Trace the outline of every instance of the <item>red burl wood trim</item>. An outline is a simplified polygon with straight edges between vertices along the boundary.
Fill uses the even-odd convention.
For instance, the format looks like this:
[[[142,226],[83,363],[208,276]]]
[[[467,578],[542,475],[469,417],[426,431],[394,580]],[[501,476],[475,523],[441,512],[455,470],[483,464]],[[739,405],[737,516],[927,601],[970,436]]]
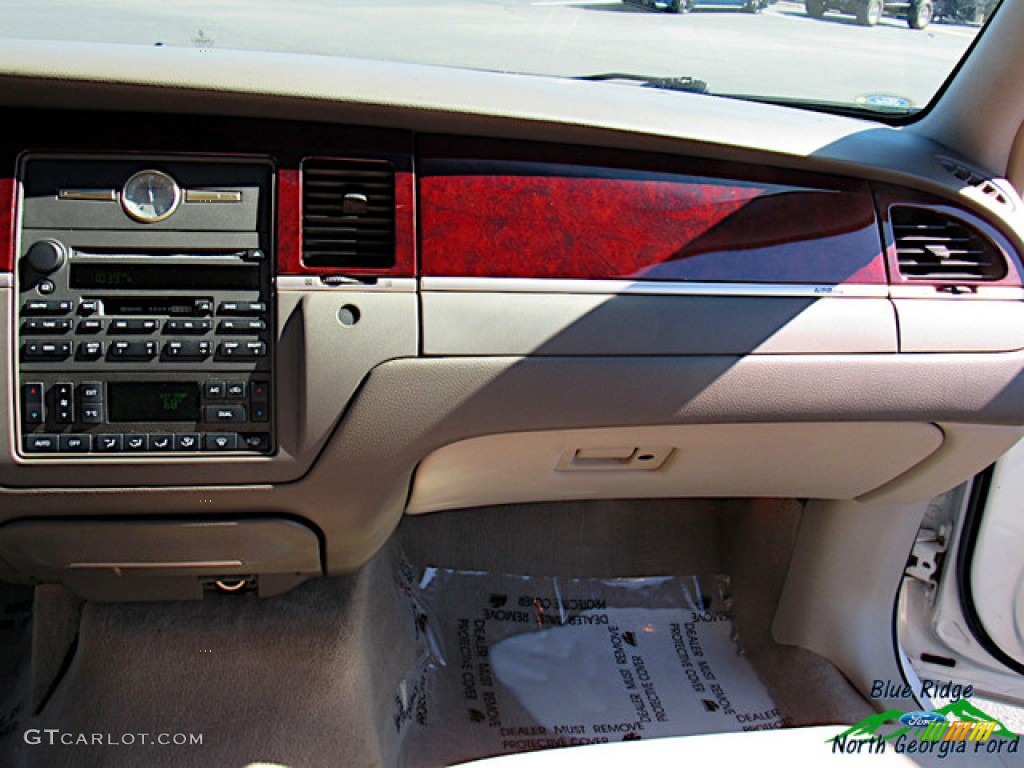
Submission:
[[[415,176],[409,171],[395,170],[395,264],[388,268],[337,268],[318,266],[306,266],[302,260],[302,213],[301,172],[298,166],[278,169],[277,250],[278,273],[284,275],[326,275],[339,274],[359,276],[386,275],[400,277],[411,277],[416,275],[416,228]]]
[[[885,252],[891,283],[897,285],[934,286],[992,286],[1021,287],[1024,283],[1024,267],[1019,249],[1001,231],[980,216],[948,201],[928,194],[892,186],[879,184],[874,187],[884,239]],[[900,273],[890,216],[890,206],[905,205],[921,208],[954,217],[973,227],[991,241],[1004,255],[1007,267],[1007,274],[1000,280],[935,280],[904,278]]]
[[[282,274],[301,274],[303,270],[301,259],[301,200],[300,173],[298,168],[278,168],[277,173],[276,241],[278,272]]]
[[[752,182],[581,167],[510,164],[503,172],[488,162],[486,172],[471,161],[449,160],[426,165],[420,179],[421,264],[424,276],[522,277],[767,282],[831,284],[848,283],[886,284],[886,274],[871,197],[866,187],[813,188],[766,181]]]
[[[0,177],[0,271],[7,272],[13,271],[15,260],[14,251],[15,235],[14,231],[16,200],[15,192],[16,186],[14,178],[10,177]]]

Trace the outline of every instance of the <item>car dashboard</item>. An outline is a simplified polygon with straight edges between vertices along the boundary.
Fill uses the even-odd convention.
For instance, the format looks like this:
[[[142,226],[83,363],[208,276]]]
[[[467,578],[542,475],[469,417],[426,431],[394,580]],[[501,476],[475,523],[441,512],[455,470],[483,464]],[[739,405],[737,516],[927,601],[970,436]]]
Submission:
[[[8,364],[0,469],[3,503],[0,552],[10,577],[55,579],[96,596],[195,596],[207,581],[243,575],[269,593],[312,574],[348,572],[370,559],[405,514],[501,503],[562,499],[660,497],[926,498],[988,463],[1018,438],[1021,411],[1014,393],[1024,347],[1018,199],[1011,189],[933,144],[886,127],[777,108],[594,84],[572,84],[571,96],[599,112],[608,87],[635,101],[646,132],[559,121],[553,98],[564,84],[509,76],[513,103],[555,115],[497,119],[481,115],[492,75],[410,67],[408,72],[456,86],[449,112],[413,108],[339,101],[329,121],[315,99],[175,88],[155,113],[116,111],[140,86],[92,82],[67,97],[56,81],[43,97],[105,104],[103,110],[8,105],[3,120],[0,239]],[[762,143],[699,140],[733,104],[738,120],[759,120]],[[9,101],[38,101],[28,77],[6,77]],[[667,99],[693,110],[690,131],[664,119]],[[280,102],[272,117],[214,113],[256,110]],[[238,54],[225,54],[225,72],[239,72]],[[138,60],[152,65],[166,52],[141,52]],[[159,211],[153,181],[170,197]]]
[[[246,626],[245,675],[205,692],[221,712],[256,669],[307,670],[322,646],[294,658],[262,635],[280,624],[288,632],[337,633],[353,661],[384,682],[340,705],[356,741],[379,729],[382,754],[360,742],[365,763],[395,763],[388,718],[414,716],[404,693],[415,643],[397,640],[408,627],[401,596],[416,590],[382,563],[399,539],[414,561],[468,573],[644,577],[704,570],[736,574],[738,614],[761,675],[802,725],[858,713],[875,676],[901,677],[892,632],[894,594],[929,500],[970,479],[1024,437],[1024,205],[1012,186],[909,127],[728,99],[601,83],[300,55],[35,41],[5,43],[0,54],[0,313],[6,371],[0,386],[0,579],[86,599],[79,664],[86,668],[104,631],[151,659],[148,631],[184,615],[181,628],[232,644]],[[835,701],[792,691],[810,674]],[[493,754],[470,748],[423,765]],[[70,664],[59,661],[37,714]],[[50,712],[84,710],[59,694]],[[68,689],[92,680],[72,664]],[[413,611],[417,642],[427,617]],[[91,702],[115,701],[85,686]]]

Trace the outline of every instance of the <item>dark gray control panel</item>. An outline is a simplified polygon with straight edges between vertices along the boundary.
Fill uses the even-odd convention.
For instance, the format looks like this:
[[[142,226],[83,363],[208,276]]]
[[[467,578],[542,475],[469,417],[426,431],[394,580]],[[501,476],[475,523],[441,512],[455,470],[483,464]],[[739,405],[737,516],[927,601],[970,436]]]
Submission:
[[[23,192],[17,276],[16,336],[20,449],[27,457],[175,454],[272,453],[275,449],[274,410],[274,347],[273,170],[270,162],[202,158],[37,156],[24,157],[20,166]]]

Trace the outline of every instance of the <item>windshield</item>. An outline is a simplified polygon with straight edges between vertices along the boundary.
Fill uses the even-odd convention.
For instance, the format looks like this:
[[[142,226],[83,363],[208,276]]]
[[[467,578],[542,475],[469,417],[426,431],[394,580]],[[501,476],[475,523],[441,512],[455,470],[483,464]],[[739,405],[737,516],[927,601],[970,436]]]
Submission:
[[[245,49],[356,57],[558,77],[589,77],[611,74],[637,75],[641,86],[650,78],[694,79],[711,94],[858,108],[876,112],[911,114],[925,107],[964,54],[999,0],[803,0],[416,0],[177,0],[173,4],[146,0],[31,0],[5,3],[2,36],[217,49]]]

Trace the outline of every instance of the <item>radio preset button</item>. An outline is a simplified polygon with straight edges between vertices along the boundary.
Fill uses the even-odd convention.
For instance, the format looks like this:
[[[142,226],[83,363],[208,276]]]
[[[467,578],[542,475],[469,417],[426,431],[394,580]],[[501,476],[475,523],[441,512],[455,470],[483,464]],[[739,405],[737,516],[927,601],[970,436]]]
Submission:
[[[61,300],[31,300],[24,303],[22,307],[22,315],[44,315],[55,314],[59,315],[71,313],[73,306],[72,301]]]
[[[121,434],[99,434],[95,436],[95,450],[99,452],[112,453],[122,452],[124,447],[124,436]]]
[[[163,330],[164,334],[201,335],[212,329],[212,321],[208,319],[170,319],[165,322]]]
[[[237,435],[234,433],[209,433],[204,435],[205,449],[212,451],[223,451],[236,450],[237,444]]]
[[[24,334],[44,334],[65,333],[71,330],[72,326],[72,320],[65,318],[31,318],[24,321],[21,329]]]
[[[109,358],[119,360],[130,359],[141,360],[151,359],[157,356],[160,347],[159,342],[153,341],[115,341],[111,343],[109,351]]]
[[[238,423],[247,421],[246,411],[243,406],[231,405],[226,405],[222,406],[205,406],[204,411],[204,421],[212,423]]]
[[[58,449],[58,436],[49,434],[32,434],[25,437],[25,448],[26,452],[39,453],[45,453],[56,452]]]
[[[88,452],[92,450],[92,436],[88,434],[63,434],[59,436],[59,451],[63,452],[82,453]]]
[[[72,342],[26,342],[22,348],[24,360],[37,361],[58,361],[63,360],[70,356],[73,348]]]
[[[77,327],[77,333],[82,334],[88,334],[97,333],[103,330],[104,324],[102,319],[86,319],[80,321]]]
[[[186,341],[172,341],[165,343],[163,353],[165,359],[184,359],[201,360],[209,357],[212,351],[212,343],[208,341],[197,341],[190,340]]]
[[[218,348],[218,356],[224,358],[250,358],[262,357],[266,355],[266,346],[264,342],[260,341],[240,342],[242,341],[229,341],[227,342],[221,342]]]
[[[195,451],[199,450],[200,444],[200,435],[193,433],[179,433],[174,435],[174,451]]]

